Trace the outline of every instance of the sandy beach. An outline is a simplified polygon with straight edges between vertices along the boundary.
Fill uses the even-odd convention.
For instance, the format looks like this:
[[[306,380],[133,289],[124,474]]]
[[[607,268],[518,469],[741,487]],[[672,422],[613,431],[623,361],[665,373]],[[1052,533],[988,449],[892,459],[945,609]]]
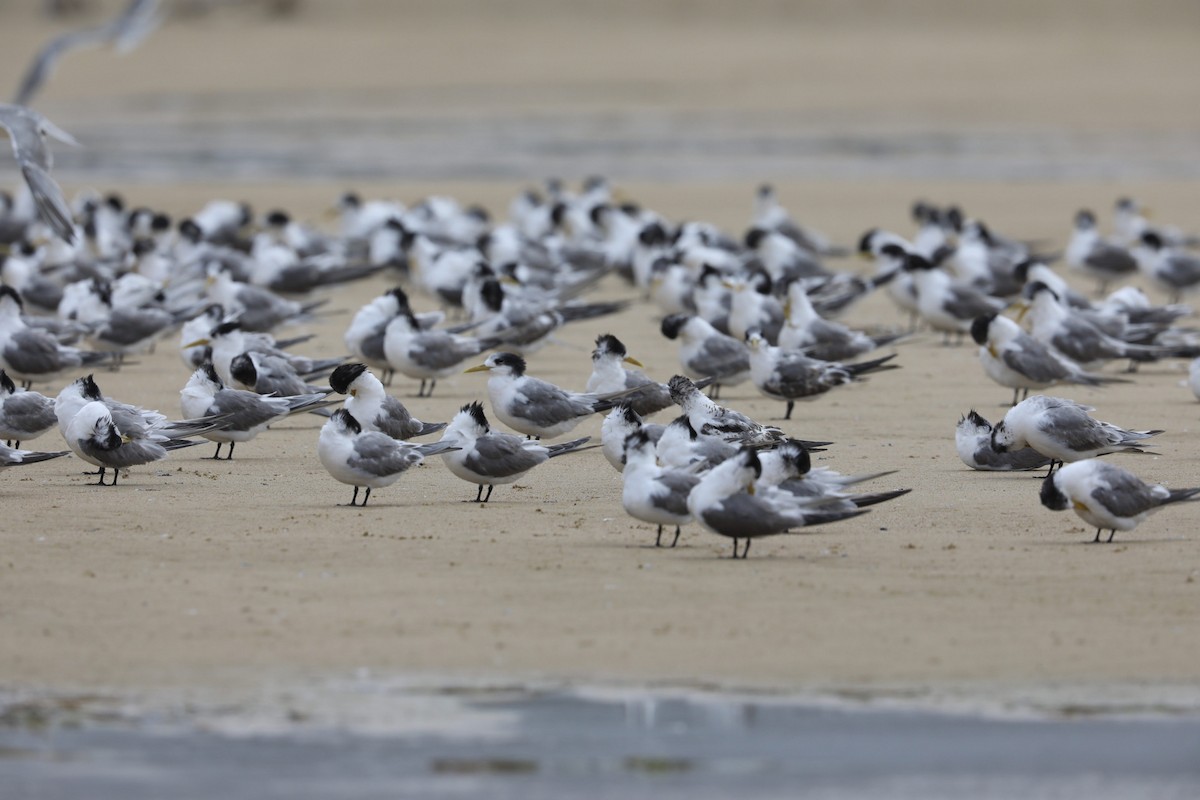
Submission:
[[[654,530],[622,512],[619,477],[595,450],[563,458],[496,492],[486,507],[435,459],[357,509],[316,460],[317,417],[292,418],[216,463],[207,444],[133,471],[115,489],[92,486],[79,460],[63,459],[1,476],[0,690],[62,692],[239,691],[358,674],[419,675],[449,682],[486,679],[870,692],[1050,694],[1099,705],[1200,710],[1200,505],[1173,508],[1104,547],[1077,517],[1042,509],[1032,475],[973,473],[954,454],[953,426],[970,408],[996,420],[1011,393],[985,379],[974,346],[947,348],[926,332],[896,346],[899,368],[797,408],[786,432],[836,442],[817,462],[845,473],[896,470],[872,486],[913,491],[851,522],[756,543],[747,562],[729,561],[729,542],[689,525],[675,550],[653,548]],[[1154,207],[1155,218],[1199,229],[1197,9],[1187,3],[1125,4],[970,4],[969,15],[954,4],[755,3],[744,16],[717,4],[653,3],[642,25],[635,4],[600,10],[522,3],[310,3],[284,21],[242,7],[169,24],[127,57],[88,50],[61,64],[39,107],[95,150],[58,151],[68,193],[90,184],[181,216],[220,195],[328,225],[322,215],[344,188],[411,202],[432,193],[480,203],[502,218],[513,194],[555,173],[573,181],[592,170],[609,172],[622,194],[675,220],[707,219],[736,234],[749,224],[754,187],[769,179],[798,218],[848,245],[872,225],[909,233],[908,206],[917,197],[957,203],[1005,233],[1064,246],[1075,210],[1095,206],[1106,225],[1115,198],[1128,193]],[[1164,429],[1153,455],[1114,457],[1143,477],[1175,487],[1200,485],[1200,404],[1184,385],[1186,362],[1160,362],[1105,390],[1059,389],[1120,426]],[[986,169],[950,146],[947,171],[917,174],[938,150],[877,161],[744,147],[723,169],[688,153],[589,151],[585,142],[655,129],[663,139],[758,130],[767,145],[782,133],[854,139],[939,131],[955,142],[997,141],[1002,161]],[[618,316],[572,326],[529,361],[531,374],[582,389],[595,335],[615,331],[655,377],[677,372],[676,347],[658,333],[658,311],[613,277],[594,296],[636,301]],[[187,374],[172,339],[120,372],[96,374],[105,393],[174,415]],[[315,333],[304,354],[338,356],[352,311],[393,285],[382,276],[331,293],[330,313],[297,330]],[[14,82],[31,51],[56,28],[25,8],[0,9],[0,73]],[[392,388],[421,419],[442,420],[486,393],[483,376],[462,374],[440,383],[431,399],[402,379]],[[287,179],[288,163],[238,176],[221,168],[222,148],[253,154],[286,128],[282,147],[329,156],[299,180]],[[151,170],[124,181],[102,158],[133,158],[140,146],[157,165],[206,132],[214,143],[170,181]],[[506,140],[507,120],[586,128],[562,151]],[[1078,157],[1065,175],[1014,158],[1023,141],[1054,142]],[[777,420],[784,408],[746,384],[723,393],[722,401],[761,420]],[[905,321],[884,296],[873,296],[849,312],[849,324],[900,328]],[[477,132],[470,170],[423,172],[419,163],[452,164],[457,124]],[[374,138],[304,139],[331,115],[345,131],[362,120]],[[354,148],[385,151],[392,131],[398,144],[380,174],[354,159]],[[59,449],[54,431],[29,446]],[[599,417],[577,430],[598,437]],[[122,124],[141,131],[122,143]]]

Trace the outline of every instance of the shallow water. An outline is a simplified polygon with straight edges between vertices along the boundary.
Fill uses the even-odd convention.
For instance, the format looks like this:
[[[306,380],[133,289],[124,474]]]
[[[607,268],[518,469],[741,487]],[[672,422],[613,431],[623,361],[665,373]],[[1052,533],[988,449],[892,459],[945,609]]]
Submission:
[[[398,717],[375,725],[316,724],[298,711],[283,726],[257,724],[232,708],[214,714],[91,713],[87,699],[50,705],[10,704],[0,718],[0,776],[6,798],[299,798],[452,797],[525,798],[654,796],[700,798],[789,796],[923,798],[952,797],[1131,797],[1192,798],[1200,796],[1200,720],[1194,717],[1122,718],[1009,718],[861,708],[708,694],[492,690],[409,696],[389,710]]]
[[[117,106],[81,107],[61,122],[86,145],[83,149],[56,148],[58,174],[67,182],[152,182],[182,180],[397,180],[535,180],[548,175],[573,176],[589,170],[617,179],[676,181],[771,179],[1084,180],[1194,179],[1200,176],[1200,133],[1070,132],[1055,128],[1006,130],[862,124],[789,112],[734,113],[643,108],[518,111],[490,98],[472,110],[467,96],[444,108],[413,91],[323,94],[295,91],[260,94],[219,93],[136,96]]]

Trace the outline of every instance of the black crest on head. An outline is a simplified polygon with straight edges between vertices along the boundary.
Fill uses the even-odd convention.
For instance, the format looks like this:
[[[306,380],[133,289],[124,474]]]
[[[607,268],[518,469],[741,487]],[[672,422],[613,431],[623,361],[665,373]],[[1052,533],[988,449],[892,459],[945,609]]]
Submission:
[[[340,394],[347,394],[352,383],[367,370],[366,364],[356,362],[338,366],[329,376],[329,384],[334,391]]]
[[[191,218],[182,220],[179,224],[179,234],[192,243],[199,242],[203,237],[201,229]]]
[[[737,457],[749,468],[753,470],[756,479],[760,477],[762,470],[761,463],[755,448],[747,446],[742,448]]]
[[[357,419],[348,411],[343,408],[334,412],[331,418],[336,420],[354,434],[360,434],[362,430],[361,426]]]
[[[214,383],[219,387],[223,387],[223,383],[216,372],[212,362],[205,362],[200,368],[204,373],[208,380]]]
[[[674,375],[668,382],[668,388],[672,400],[678,404],[681,399],[686,396],[697,390],[694,384],[688,377],[681,375]]]
[[[1164,244],[1162,237],[1156,232],[1152,230],[1148,230],[1142,233],[1141,238],[1142,243],[1155,250],[1161,249]]]
[[[618,405],[617,408],[626,422],[631,425],[640,426],[643,422],[642,418],[636,411],[630,403],[626,402]]]
[[[1080,209],[1075,216],[1075,226],[1081,228],[1094,228],[1096,225],[1096,217],[1092,211],[1085,209]]]
[[[797,474],[804,475],[808,473],[811,469],[811,457],[806,447],[798,441],[794,440],[789,440],[780,447],[782,457],[789,463],[790,463]]]
[[[500,312],[505,295],[504,290],[500,283],[494,278],[487,278],[482,284],[480,288],[480,297],[488,309],[493,312]]]
[[[1014,267],[1013,274],[1016,280],[1023,284],[1027,282],[1030,269],[1039,262],[1032,259],[1027,259],[1022,261]]]
[[[490,431],[490,425],[487,419],[481,402],[475,401],[462,407],[459,411],[470,415],[475,424],[485,431]]]
[[[1056,302],[1060,300],[1058,294],[1051,289],[1046,283],[1040,281],[1036,281],[1027,285],[1024,290],[1025,297],[1032,299],[1042,292],[1048,293],[1053,297]]]
[[[596,342],[596,348],[593,354],[594,358],[605,354],[609,354],[624,358],[627,354],[626,348],[622,342],[613,335],[605,333],[597,337]]]
[[[683,428],[686,432],[690,441],[694,441],[698,438],[698,434],[692,425],[687,415],[682,415],[671,421],[668,427],[673,426]]]
[[[151,221],[151,230],[159,233],[164,232],[170,229],[172,223],[172,219],[167,213],[155,213]]]
[[[764,229],[755,227],[748,230],[744,237],[744,242],[746,247],[753,250],[758,248],[763,238],[765,238],[768,232]]]
[[[991,423],[973,409],[968,412],[965,418],[967,420],[977,427],[990,431],[992,427]]]
[[[654,246],[667,244],[668,236],[666,231],[661,224],[654,222],[643,227],[638,235],[639,242],[644,246]]]
[[[248,354],[244,353],[232,358],[230,365],[230,373],[233,378],[240,383],[246,386],[252,387],[256,386],[258,377],[257,370],[251,358]]]
[[[501,352],[496,354],[492,357],[494,365],[508,367],[515,375],[519,376],[524,374],[527,366],[523,357],[514,353],[508,352]]]
[[[90,374],[78,380],[84,397],[92,401],[102,400],[102,394],[98,386],[94,380],[93,375]]]
[[[682,328],[690,318],[690,315],[682,314],[673,314],[664,318],[661,324],[661,331],[666,338],[673,340],[677,338]]]
[[[1054,475],[1049,475],[1043,481],[1040,492],[1040,498],[1042,505],[1051,510],[1059,511],[1066,510],[1069,504],[1068,498],[1064,493],[1060,491],[1056,484]]]
[[[993,313],[992,314],[980,315],[973,320],[971,327],[971,335],[973,339],[977,344],[982,345],[986,344],[988,337],[988,333],[991,322],[995,319],[997,315]]]
[[[871,253],[871,243],[874,237],[878,234],[879,230],[878,228],[871,228],[864,232],[861,236],[858,242],[858,252],[863,253]]]
[[[276,209],[269,212],[266,217],[266,224],[273,227],[282,227],[290,224],[290,216],[284,211]]]
[[[404,309],[409,307],[409,299],[407,293],[400,287],[395,287],[384,294],[389,295],[396,299],[401,308]]]
[[[227,335],[235,331],[242,329],[242,324],[238,319],[233,321],[223,322],[212,329],[210,336],[220,336]]]

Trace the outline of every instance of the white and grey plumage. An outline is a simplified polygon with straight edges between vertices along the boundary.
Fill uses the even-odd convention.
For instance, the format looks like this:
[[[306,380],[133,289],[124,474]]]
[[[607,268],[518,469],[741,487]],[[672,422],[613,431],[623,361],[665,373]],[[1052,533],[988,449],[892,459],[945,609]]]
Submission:
[[[13,101],[20,105],[28,104],[50,76],[58,61],[71,50],[86,46],[112,44],[120,52],[127,52],[148,35],[161,23],[159,0],[130,0],[123,10],[112,19],[99,25],[68,32],[55,37],[43,46],[25,73]]]
[[[500,352],[489,356],[482,364],[469,368],[466,373],[488,371],[488,394],[495,416],[512,429],[535,438],[553,438],[567,433],[592,414],[610,409],[621,401],[593,394],[568,391],[548,382],[526,375],[526,361],[515,353]]]
[[[757,492],[753,485],[761,474],[761,466],[754,448],[743,448],[738,454],[710,470],[689,493],[687,507],[694,520],[712,532],[733,539],[734,550],[733,557],[737,558],[738,540],[747,540],[740,558],[747,557],[751,539],[785,533],[794,529],[847,519],[866,513],[865,509],[823,508],[820,503],[808,504],[799,501],[791,494],[781,491]]]
[[[42,330],[30,327],[22,318],[22,301],[11,287],[0,285],[0,367],[6,370],[10,376],[28,385],[36,381],[48,381],[67,371],[108,361],[112,356],[106,352],[86,351],[60,344],[54,336]]]
[[[747,333],[754,329],[760,330],[768,341],[775,345],[785,320],[784,305],[771,293],[772,283],[765,274],[756,273],[745,277],[733,276],[725,279],[726,286],[730,289],[731,299],[728,320],[729,334],[736,339],[744,340]]]
[[[1027,316],[1031,336],[1076,363],[1089,368],[1095,368],[1115,359],[1144,359],[1170,356],[1169,348],[1130,344],[1108,334],[1087,316],[1063,303],[1058,295],[1046,284],[1036,281],[1026,285],[1024,295],[1027,300]]]
[[[71,421],[84,406],[92,402],[102,402],[122,432],[135,437],[159,437],[155,439],[174,439],[195,436],[219,428],[223,420],[222,416],[207,416],[195,419],[171,420],[159,412],[122,402],[103,395],[91,374],[75,380],[62,389],[55,398],[54,409],[60,431],[65,438]]]
[[[897,367],[888,363],[895,354],[866,362],[846,364],[817,360],[797,351],[788,352],[769,344],[759,331],[753,329],[747,337],[747,347],[750,353],[751,379],[762,394],[768,397],[786,401],[785,419],[790,419],[796,400],[814,398],[836,387],[858,380],[860,375]]]
[[[15,385],[4,370],[0,368],[0,439],[15,447],[19,447],[21,442],[33,440],[55,427],[57,420],[54,411],[54,400],[34,391],[18,391]]]
[[[397,439],[407,439],[431,434],[445,428],[447,423],[426,423],[412,416],[402,402],[387,393],[381,381],[368,370],[365,364],[351,363],[338,366],[329,377],[330,386],[336,393],[348,395],[344,406],[366,431],[377,430]]]
[[[716,436],[726,440],[743,444],[762,444],[783,440],[784,434],[778,427],[761,425],[740,412],[721,406],[703,395],[688,377],[676,374],[668,383],[672,398],[688,418],[692,427],[698,434]]]
[[[991,436],[994,425],[972,409],[968,414],[962,417],[956,427],[955,439],[957,454],[967,466],[980,471],[1024,471],[1048,467],[1052,459],[1029,447],[999,451],[993,447]]]
[[[1051,459],[1050,472],[1056,463],[1069,463],[1117,452],[1142,453],[1145,439],[1164,432],[1160,430],[1137,431],[1124,429],[1095,419],[1088,414],[1093,408],[1060,398],[1037,395],[1024,400],[1009,410],[1003,419],[994,426],[991,436],[992,448],[1000,452],[1029,447]]]
[[[195,370],[181,393],[181,409],[184,416],[190,418],[220,418],[220,427],[199,434],[218,445],[212,459],[218,459],[222,444],[229,443],[226,460],[231,460],[236,443],[249,441],[267,429],[269,425],[293,414],[312,410],[334,404],[324,392],[282,397],[265,396],[254,392],[226,387],[210,364]]]
[[[809,449],[800,441],[786,440],[777,447],[758,452],[761,472],[754,485],[757,492],[776,488],[794,496],[799,501],[811,504],[820,503],[824,510],[861,508],[895,499],[911,492],[907,489],[855,494],[845,491],[849,487],[892,474],[894,470],[851,476],[841,474],[827,467],[813,468]]]
[[[273,346],[272,341],[257,333],[245,331],[241,320],[224,322],[213,328],[207,337],[184,343],[184,349],[207,345],[211,346],[211,362],[225,386],[281,396],[292,396],[310,393],[319,389],[310,385],[307,380],[324,374],[342,362],[343,358],[313,359],[288,353]]]
[[[1127,249],[1116,244],[1103,240],[1097,228],[1094,214],[1086,209],[1076,213],[1072,234],[1065,251],[1065,259],[1070,267],[1082,271],[1098,280],[1101,294],[1106,293],[1109,282],[1130,276],[1137,271],[1137,262]]]
[[[1059,511],[1071,508],[1083,520],[1097,529],[1093,542],[1099,542],[1102,530],[1110,530],[1107,542],[1112,542],[1117,530],[1125,532],[1131,531],[1165,505],[1177,502],[1200,499],[1200,488],[1174,489],[1145,483],[1135,475],[1119,466],[1095,459],[1088,459],[1069,464],[1044,479],[1040,495],[1041,502],[1048,509]]]
[[[417,445],[396,440],[378,431],[364,432],[356,419],[346,409],[338,409],[323,426],[318,439],[317,449],[319,460],[334,479],[354,487],[354,492],[350,506],[356,505],[360,488],[367,489],[361,506],[366,506],[372,490],[393,484],[410,468],[421,464],[426,457],[444,452],[454,446],[444,442]]]
[[[891,334],[872,336],[862,331],[852,329],[840,323],[822,318],[815,309],[804,286],[798,282],[789,285],[784,322],[778,336],[778,346],[785,351],[803,350],[807,356],[825,361],[843,361],[853,359],[900,339],[905,334]]]
[[[251,332],[268,332],[283,323],[304,319],[316,309],[329,302],[325,299],[303,303],[282,298],[268,289],[239,281],[226,269],[212,268],[209,273],[208,298],[213,302],[221,304],[229,315],[237,320],[244,330]]]
[[[595,348],[592,353],[592,371],[585,388],[587,392],[598,394],[611,394],[624,393],[622,402],[628,405],[640,416],[649,416],[673,404],[668,387],[664,384],[653,380],[640,371],[641,362],[629,356],[625,346],[619,339],[611,334],[603,334],[596,338]]]
[[[640,415],[625,401],[610,410],[601,424],[601,449],[606,459],[619,473],[624,470],[625,442],[630,435],[638,431],[644,431],[656,444],[663,434],[666,426],[659,424],[645,423]]]
[[[461,408],[448,425],[440,441],[452,445],[457,449],[441,453],[443,460],[452,474],[479,487],[474,502],[488,503],[495,485],[514,483],[535,467],[557,456],[576,451],[591,438],[585,437],[557,444],[544,445],[520,436],[491,429],[480,402],[474,402]],[[483,494],[483,487],[487,485],[487,494]]]
[[[6,130],[11,141],[14,155],[43,221],[63,240],[71,244],[75,238],[71,210],[59,186],[50,175],[52,157],[45,143],[46,136],[67,144],[78,146],[78,142],[39,113],[22,105],[0,104],[0,127]]]
[[[720,332],[700,316],[670,315],[662,320],[661,331],[668,339],[680,339],[679,360],[686,375],[695,379],[711,377],[713,381],[711,392],[714,397],[718,396],[720,387],[740,384],[750,377],[749,354],[743,342]]]
[[[396,287],[369,302],[356,312],[343,337],[345,343],[352,356],[383,373],[383,383],[390,384],[393,369],[388,362],[384,347],[387,326],[397,316],[410,307],[408,297],[402,288]],[[443,311],[432,311],[413,315],[422,330],[431,330],[446,318]]]
[[[37,463],[67,455],[72,451],[38,452],[13,448],[0,444],[0,470],[11,467]]]
[[[1027,397],[1029,389],[1042,389],[1060,383],[1071,383],[1092,386],[1099,386],[1124,380],[1085,372],[1081,367],[1023,331],[1013,320],[995,313],[977,317],[971,328],[972,337],[980,346],[979,357],[985,372],[996,383],[1014,390],[1013,405],[1017,405],[1018,393],[1023,389]]]
[[[438,379],[455,373],[466,360],[498,345],[500,340],[493,338],[478,338],[438,329],[425,330],[410,309],[405,308],[387,324],[384,341],[384,352],[388,365],[397,372],[420,382],[418,396],[431,396]]]
[[[130,467],[155,462],[166,458],[169,451],[198,444],[201,441],[172,438],[151,428],[135,425],[125,428],[118,425],[105,402],[95,400],[87,403],[71,417],[64,434],[68,445],[77,457],[99,468],[98,485],[105,485],[105,472],[111,469],[113,473],[112,485],[116,485],[119,472]]]
[[[641,521],[657,525],[656,547],[661,546],[663,525],[675,525],[675,534],[670,546],[675,547],[679,538],[681,526],[692,520],[687,504],[688,496],[700,479],[693,473],[661,466],[657,459],[654,439],[648,432],[640,430],[631,434],[624,444],[624,462],[622,496],[622,504],[627,513]]]
[[[1183,294],[1200,286],[1200,256],[1171,246],[1165,240],[1162,235],[1154,231],[1145,231],[1140,238],[1140,243],[1133,252],[1142,271],[1170,294],[1172,302],[1179,302]]]
[[[1005,307],[1005,302],[991,297],[968,285],[957,283],[948,274],[920,256],[910,254],[905,261],[905,269],[912,274],[917,295],[918,313],[932,328],[944,334],[944,341],[948,342],[950,334],[962,335],[969,331],[974,320],[980,316],[997,313]]]

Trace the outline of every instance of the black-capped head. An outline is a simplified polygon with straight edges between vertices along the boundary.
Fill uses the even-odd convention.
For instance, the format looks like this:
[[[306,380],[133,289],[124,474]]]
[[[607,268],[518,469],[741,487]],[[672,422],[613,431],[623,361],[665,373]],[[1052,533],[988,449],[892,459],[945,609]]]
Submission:
[[[336,392],[340,394],[348,394],[352,383],[367,370],[367,365],[358,362],[340,365],[329,375],[329,385]]]
[[[743,466],[753,471],[754,479],[756,480],[761,477],[762,469],[761,463],[756,449],[752,447],[748,446],[742,448],[739,452],[736,457]]]
[[[358,209],[361,205],[361,197],[357,192],[351,191],[346,191],[339,197],[338,205],[347,209]]]
[[[210,362],[206,361],[201,365],[200,370],[202,370],[207,380],[215,384],[218,388],[223,387],[223,383],[215,370],[214,365]]]
[[[401,309],[409,309],[409,299],[407,294],[403,288],[398,286],[385,293],[385,295],[389,295],[395,299]]]
[[[668,382],[668,387],[670,396],[673,402],[680,405],[682,400],[698,391],[691,379],[682,375],[674,375]]]
[[[860,254],[870,254],[872,251],[872,243],[875,237],[881,231],[876,226],[865,231],[860,237],[858,242],[857,249]]]
[[[1054,511],[1059,511],[1066,510],[1069,505],[1069,498],[1060,490],[1055,481],[1056,476],[1052,474],[1044,478],[1040,491],[1040,499],[1043,506]]]
[[[637,203],[629,201],[625,201],[618,205],[619,210],[627,216],[637,218],[642,212],[642,207]]]
[[[362,431],[361,425],[358,421],[350,412],[343,408],[334,412],[330,419],[348,432],[354,435],[359,435]]]
[[[230,375],[239,383],[248,387],[256,387],[258,376],[257,369],[250,355],[245,352],[236,356],[231,360],[230,367]]]
[[[12,394],[16,392],[16,385],[4,370],[0,368],[0,390],[7,394]]]
[[[521,356],[515,353],[507,352],[496,353],[489,357],[492,366],[505,367],[509,369],[514,376],[519,376],[524,375],[527,367],[525,359]]]
[[[285,211],[277,209],[269,211],[266,217],[266,224],[271,227],[281,228],[290,224],[291,218]]]
[[[465,413],[469,415],[476,426],[486,432],[490,431],[490,425],[486,417],[482,403],[477,400],[460,408],[460,413]]]
[[[6,298],[15,303],[18,309],[23,309],[23,302],[17,291],[8,285],[0,285],[0,299]]]
[[[482,206],[477,204],[473,204],[466,207],[464,215],[476,222],[483,224],[487,224],[490,220],[490,212]]]
[[[505,296],[505,292],[502,286],[498,280],[493,277],[485,279],[480,287],[480,297],[487,309],[494,313],[500,312],[502,307]]]
[[[1148,247],[1156,251],[1162,249],[1164,245],[1164,241],[1160,234],[1152,230],[1147,230],[1142,233],[1140,238],[1142,243]]]
[[[686,314],[672,314],[663,319],[661,325],[661,332],[667,338],[673,340],[677,339],[682,329],[691,317]]]
[[[125,207],[125,202],[122,196],[116,193],[109,193],[104,199],[104,204],[110,209],[119,213],[124,211]]]
[[[973,340],[981,346],[986,344],[988,340],[988,334],[992,321],[998,316],[994,313],[977,316],[971,324],[971,335]]]
[[[807,448],[800,441],[788,439],[779,448],[779,454],[797,475],[805,475],[812,469],[811,457]]]
[[[627,350],[624,344],[614,335],[605,333],[597,337],[595,344],[596,345],[592,355],[593,360],[597,360],[607,355],[613,355],[621,359],[627,357]]]
[[[992,428],[990,436],[990,444],[993,450],[1001,453],[1008,452],[1009,446],[1004,440],[1007,435],[1007,426],[1005,420],[1001,418]]]
[[[1131,197],[1125,196],[1121,196],[1115,202],[1116,211],[1133,213],[1138,211],[1138,204]]]
[[[751,250],[757,250],[763,240],[768,234],[768,230],[758,227],[753,227],[748,229],[744,236],[744,243],[746,247]]]
[[[594,205],[589,209],[588,214],[589,219],[592,224],[597,227],[604,227],[606,214],[611,211],[611,206],[606,203],[599,203]]]
[[[1027,299],[1032,300],[1041,294],[1046,293],[1057,302],[1061,299],[1047,284],[1041,281],[1034,281],[1026,285],[1022,293]]]
[[[880,250],[880,254],[889,258],[903,261],[907,260],[909,253],[900,245],[893,242],[884,245]]]
[[[697,284],[700,286],[706,286],[713,282],[719,282],[723,280],[722,273],[717,268],[710,264],[704,263],[697,278]]]
[[[92,290],[100,301],[105,305],[111,308],[113,302],[111,285],[108,281],[98,278],[93,278],[92,283]]]
[[[965,216],[961,208],[956,205],[951,205],[943,210],[941,213],[942,222],[953,231],[961,233],[965,219]]]
[[[760,199],[765,199],[774,195],[775,191],[773,185],[769,183],[761,183],[755,192]]]
[[[638,235],[638,239],[640,244],[646,247],[662,246],[668,243],[669,239],[668,235],[664,227],[659,222],[651,222],[641,228]]]
[[[1023,285],[1029,281],[1029,273],[1033,266],[1040,262],[1033,259],[1025,259],[1016,265],[1013,270],[1014,279]]]
[[[644,429],[639,428],[628,435],[624,440],[623,447],[623,452],[644,448],[653,448],[654,444],[652,438],[648,432]]]
[[[92,374],[79,379],[79,383],[82,395],[90,401],[95,401],[102,400],[103,396]]]
[[[138,238],[133,242],[132,251],[135,257],[140,257],[153,252],[156,246],[153,240],[148,238]]]
[[[34,256],[37,252],[37,248],[30,240],[21,242],[18,250],[19,254],[27,258]]]
[[[1081,209],[1076,213],[1074,221],[1076,229],[1085,230],[1095,229],[1096,225],[1096,218],[1093,212],[1086,209]]]
[[[623,402],[616,407],[622,418],[627,424],[636,427],[640,427],[643,422],[642,417],[637,413],[632,404],[627,402]]]
[[[921,199],[914,201],[910,209],[911,219],[919,225],[936,219],[938,215],[937,208],[928,202]]]
[[[242,330],[242,324],[240,320],[231,320],[219,324],[210,331],[210,338],[228,335],[236,331]]]
[[[156,233],[163,233],[171,229],[172,224],[172,220],[171,216],[165,213],[159,212],[153,215],[150,225],[151,230]]]
[[[191,218],[187,218],[179,222],[179,233],[182,238],[191,243],[199,243],[203,238],[203,233],[199,226]]]
[[[976,428],[985,431],[990,432],[992,428],[991,423],[976,411],[972,408],[963,419]]]
[[[977,236],[990,247],[994,244],[994,240],[990,232],[990,229],[982,222],[975,222]]]
[[[905,256],[904,267],[905,270],[911,272],[930,271],[936,269],[935,265],[922,256],[914,253],[909,253]]]
[[[248,203],[243,201],[238,204],[239,210],[239,227],[243,227],[250,224],[253,220],[254,216],[252,206]]]
[[[560,228],[565,220],[568,208],[565,203],[558,201],[552,205],[550,213],[550,220],[553,227]]]

